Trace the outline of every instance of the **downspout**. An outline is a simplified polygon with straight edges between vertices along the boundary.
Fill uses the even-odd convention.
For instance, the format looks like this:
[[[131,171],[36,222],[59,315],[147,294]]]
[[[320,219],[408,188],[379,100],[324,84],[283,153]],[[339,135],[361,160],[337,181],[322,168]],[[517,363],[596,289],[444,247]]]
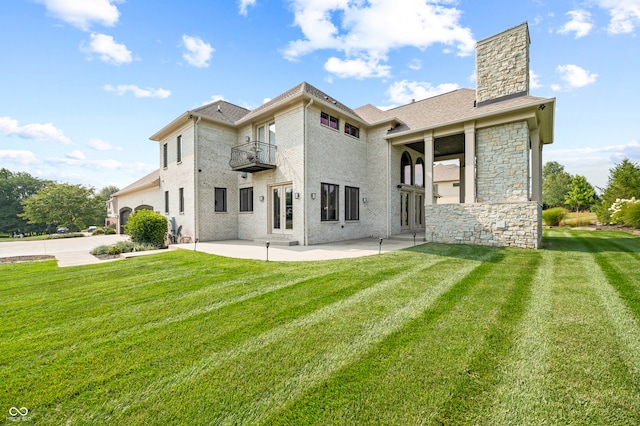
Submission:
[[[199,159],[198,157],[199,145],[197,142],[197,125],[201,119],[201,116],[198,116],[194,123],[193,130],[194,162],[194,176],[195,174],[194,183],[194,228],[194,244],[199,240],[199,235],[200,231],[199,226],[199,176],[200,171],[199,166]]]
[[[304,241],[304,246],[308,246],[308,206],[307,206],[309,195],[307,191],[308,185],[308,172],[307,151],[307,123],[306,119],[307,115],[306,113],[308,108],[311,106],[314,101],[312,98],[306,105],[303,110],[303,133],[304,171],[304,177],[303,192],[304,196],[303,203],[304,204],[303,211],[303,219]]]
[[[386,205],[386,222],[387,226],[386,237],[387,238],[391,235],[390,224],[391,217],[390,216],[391,211],[390,210],[391,195],[390,178],[390,171],[391,149],[391,144],[389,140],[387,143],[387,156],[386,179],[386,192],[387,196]]]

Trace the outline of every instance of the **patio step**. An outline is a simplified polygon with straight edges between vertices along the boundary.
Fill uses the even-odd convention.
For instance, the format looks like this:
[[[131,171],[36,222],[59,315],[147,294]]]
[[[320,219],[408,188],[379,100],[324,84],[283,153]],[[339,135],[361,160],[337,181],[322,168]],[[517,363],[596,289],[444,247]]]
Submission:
[[[297,240],[293,240],[266,238],[261,238],[252,240],[256,243],[264,244],[268,241],[270,245],[279,246],[295,246],[300,244]]]

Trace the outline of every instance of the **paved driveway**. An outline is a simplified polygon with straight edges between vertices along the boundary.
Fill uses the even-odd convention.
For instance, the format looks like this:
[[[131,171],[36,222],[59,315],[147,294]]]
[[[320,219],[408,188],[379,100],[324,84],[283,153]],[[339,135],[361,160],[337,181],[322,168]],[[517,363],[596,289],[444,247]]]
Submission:
[[[96,236],[92,236],[73,238],[64,238],[47,240],[27,241],[17,239],[10,242],[0,242],[0,257],[28,256],[33,255],[52,255],[56,257],[59,266],[69,266],[99,262],[100,261],[89,253],[94,248],[101,245],[110,245],[130,238],[126,235],[100,235]]]

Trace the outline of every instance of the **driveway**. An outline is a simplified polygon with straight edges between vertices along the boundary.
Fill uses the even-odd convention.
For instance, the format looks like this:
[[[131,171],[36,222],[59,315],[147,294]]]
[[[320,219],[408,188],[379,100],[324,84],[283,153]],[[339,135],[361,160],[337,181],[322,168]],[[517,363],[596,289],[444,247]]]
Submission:
[[[0,258],[7,257],[41,255],[51,255],[56,257],[59,266],[70,266],[94,263],[99,263],[100,261],[89,253],[94,248],[101,245],[112,245],[119,241],[129,240],[129,236],[125,235],[98,235],[96,236],[91,236],[72,238],[64,238],[47,240],[29,241],[17,239],[10,242],[4,242],[0,243]]]

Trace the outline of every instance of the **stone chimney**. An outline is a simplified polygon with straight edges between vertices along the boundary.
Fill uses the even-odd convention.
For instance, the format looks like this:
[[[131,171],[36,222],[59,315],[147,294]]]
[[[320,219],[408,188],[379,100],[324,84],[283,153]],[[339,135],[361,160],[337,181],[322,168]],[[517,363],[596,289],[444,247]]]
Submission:
[[[529,94],[529,48],[530,42],[528,24],[524,23],[478,42],[476,46],[476,55],[477,81],[476,95],[477,107],[499,101]]]

